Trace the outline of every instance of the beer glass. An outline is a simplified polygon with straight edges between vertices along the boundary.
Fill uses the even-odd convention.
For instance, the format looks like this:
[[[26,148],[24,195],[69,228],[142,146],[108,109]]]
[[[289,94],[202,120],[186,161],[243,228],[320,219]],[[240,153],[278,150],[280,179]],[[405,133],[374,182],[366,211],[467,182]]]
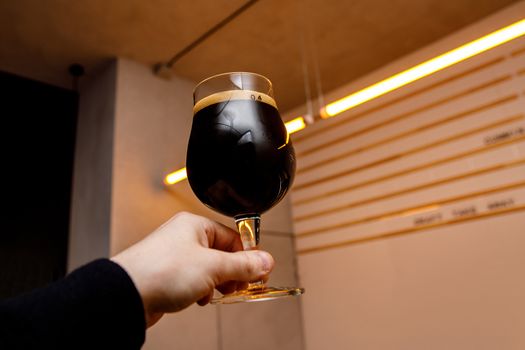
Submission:
[[[196,86],[194,93],[193,123],[188,148],[186,166],[189,183],[193,191],[200,201],[210,208],[224,215],[234,218],[245,250],[257,249],[260,237],[260,216],[279,202],[285,195],[292,184],[295,172],[295,154],[289,135],[279,114],[273,95],[271,82],[262,75],[244,72],[234,72],[216,75],[203,81]],[[266,300],[287,296],[300,295],[305,291],[301,288],[273,287],[266,286],[262,281],[249,284],[247,289],[212,299],[211,303],[229,303]]]

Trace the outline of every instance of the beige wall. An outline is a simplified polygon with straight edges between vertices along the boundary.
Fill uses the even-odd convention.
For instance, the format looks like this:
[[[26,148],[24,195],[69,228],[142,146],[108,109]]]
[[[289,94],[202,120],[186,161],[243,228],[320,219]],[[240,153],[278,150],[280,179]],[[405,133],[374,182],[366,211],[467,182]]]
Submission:
[[[298,155],[298,176],[292,192],[292,205],[301,280],[307,292],[303,299],[306,349],[523,349],[525,345],[525,283],[522,277],[525,268],[524,237],[525,213],[525,41],[523,37],[327,120],[320,121],[296,135],[295,142]],[[471,40],[524,18],[525,2],[521,2],[457,33],[328,94],[324,101],[332,101]],[[301,109],[289,113],[288,118],[301,115]]]
[[[72,241],[71,262],[86,261],[95,256],[112,255],[141,239],[178,211],[184,210],[207,216],[232,226],[232,220],[221,216],[207,209],[195,197],[186,181],[167,190],[162,183],[163,175],[174,169],[184,166],[187,142],[192,122],[192,90],[195,83],[174,77],[169,81],[154,77],[149,67],[124,59],[119,59],[105,72],[93,79],[97,82],[84,88],[81,94],[80,152],[77,156],[75,184],[86,183],[86,188],[75,188],[75,192],[84,193],[91,201],[77,194],[74,198]],[[280,301],[221,307],[212,306],[202,307],[194,306],[182,312],[166,316],[154,327],[148,331],[145,349],[171,349],[175,347],[190,349],[261,349],[274,348],[296,350],[302,349],[302,340],[299,298]],[[273,254],[278,263],[270,281],[278,285],[297,285],[289,200],[286,200],[263,216],[262,246]],[[91,220],[99,212],[105,219],[95,226]],[[104,166],[92,166],[95,162],[102,162]],[[92,181],[98,186],[89,187]],[[105,196],[97,196],[101,190]],[[96,251],[89,250],[95,244]]]

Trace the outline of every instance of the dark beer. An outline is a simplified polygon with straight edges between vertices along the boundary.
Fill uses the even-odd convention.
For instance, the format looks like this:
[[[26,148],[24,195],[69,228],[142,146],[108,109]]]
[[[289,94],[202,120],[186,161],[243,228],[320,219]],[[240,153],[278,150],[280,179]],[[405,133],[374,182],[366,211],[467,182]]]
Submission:
[[[273,98],[261,93],[246,91],[227,91],[208,96],[195,105],[193,123],[188,148],[186,165],[189,183],[196,196],[207,206],[225,215],[236,218],[263,213],[279,202],[292,184],[295,171],[295,157],[294,150]]]

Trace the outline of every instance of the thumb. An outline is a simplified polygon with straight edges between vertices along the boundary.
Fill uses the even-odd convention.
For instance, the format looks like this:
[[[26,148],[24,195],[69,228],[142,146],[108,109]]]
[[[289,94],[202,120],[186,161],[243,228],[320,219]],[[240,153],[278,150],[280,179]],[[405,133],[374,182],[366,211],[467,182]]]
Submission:
[[[216,264],[216,279],[218,285],[228,281],[239,281],[248,282],[260,280],[272,270],[274,265],[274,259],[269,253],[257,250],[250,251],[240,251],[233,253],[221,252],[219,260]]]

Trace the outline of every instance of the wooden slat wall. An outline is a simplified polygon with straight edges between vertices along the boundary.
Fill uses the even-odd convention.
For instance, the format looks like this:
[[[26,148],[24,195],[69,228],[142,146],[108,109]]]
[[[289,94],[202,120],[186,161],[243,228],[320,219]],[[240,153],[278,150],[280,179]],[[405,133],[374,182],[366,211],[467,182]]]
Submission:
[[[306,349],[486,349],[525,350],[525,281],[522,277],[525,269],[525,77],[525,38],[520,38],[352,109],[333,118],[316,122],[292,137],[298,157],[298,172],[291,196],[300,284],[307,290],[301,298]],[[525,17],[525,0],[506,9],[325,95],[325,101],[330,102],[460,45]],[[291,118],[304,114],[304,109],[299,108],[283,117]]]
[[[525,210],[525,39],[521,38],[492,50],[398,91],[394,97],[381,98],[329,120],[316,123],[293,139],[298,158],[298,170],[292,193],[293,212],[298,254],[305,254],[361,242],[424,230],[433,227],[474,220],[500,214]]]

